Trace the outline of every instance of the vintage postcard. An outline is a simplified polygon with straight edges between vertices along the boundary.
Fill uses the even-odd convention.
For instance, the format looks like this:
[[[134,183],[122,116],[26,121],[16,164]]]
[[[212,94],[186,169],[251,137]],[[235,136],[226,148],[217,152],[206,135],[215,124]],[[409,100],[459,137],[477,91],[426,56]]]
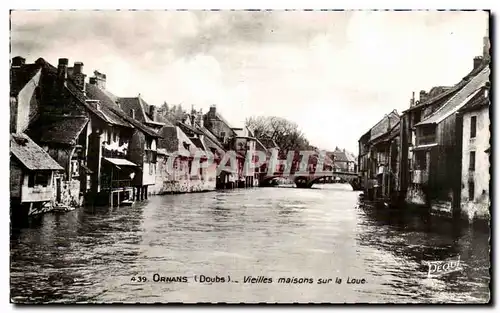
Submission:
[[[16,304],[71,303],[354,303],[491,303],[491,296],[491,114],[490,11],[183,10],[147,11],[112,10],[10,11],[10,302]]]

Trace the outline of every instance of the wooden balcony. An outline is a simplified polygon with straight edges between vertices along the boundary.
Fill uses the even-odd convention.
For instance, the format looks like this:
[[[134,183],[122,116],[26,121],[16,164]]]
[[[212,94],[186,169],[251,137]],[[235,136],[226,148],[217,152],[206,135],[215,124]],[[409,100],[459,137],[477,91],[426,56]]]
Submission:
[[[109,181],[102,181],[101,184],[101,188],[104,190],[109,190],[122,189],[131,187],[131,179],[125,179],[121,180],[112,180],[111,182]]]
[[[416,145],[418,146],[423,145],[432,144],[436,142],[436,135],[434,134],[430,134],[432,135],[421,136],[417,136],[416,141]]]

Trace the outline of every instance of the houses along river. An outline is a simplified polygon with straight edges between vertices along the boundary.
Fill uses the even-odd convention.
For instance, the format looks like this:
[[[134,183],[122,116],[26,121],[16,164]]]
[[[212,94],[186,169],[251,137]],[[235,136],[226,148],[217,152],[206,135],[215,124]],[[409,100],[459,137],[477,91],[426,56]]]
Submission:
[[[348,184],[316,185],[313,189],[278,188],[237,189],[229,191],[152,197],[146,202],[119,208],[83,208],[63,214],[49,213],[20,228],[13,229],[11,244],[11,298],[16,302],[243,302],[484,302],[489,299],[489,233],[469,228],[456,229],[446,221],[423,222],[418,216],[398,214],[364,205]],[[428,268],[423,261],[442,260],[460,255],[463,270],[433,278],[427,278]],[[201,276],[210,277],[213,283],[200,283]]]

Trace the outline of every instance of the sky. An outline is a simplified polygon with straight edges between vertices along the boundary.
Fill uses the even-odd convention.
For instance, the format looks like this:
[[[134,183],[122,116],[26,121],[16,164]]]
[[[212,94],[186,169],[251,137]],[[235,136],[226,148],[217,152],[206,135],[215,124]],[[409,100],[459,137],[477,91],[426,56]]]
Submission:
[[[488,33],[488,14],[482,11],[450,12],[409,11],[403,12],[375,11],[13,11],[11,15],[11,57],[21,55],[30,63],[41,57],[57,67],[58,58],[69,58],[70,65],[77,61],[84,62],[84,72],[90,77],[95,69],[107,75],[107,89],[118,96],[127,97],[140,95],[150,104],[182,104],[187,110],[193,106],[206,112],[212,104],[235,127],[242,127],[246,117],[261,115],[283,117],[297,123],[312,145],[329,151],[339,147],[356,153],[358,139],[388,113],[395,109],[400,113],[408,107],[413,91],[417,98],[420,90],[428,90],[434,86],[453,86],[472,69],[473,57],[482,54],[483,37]]]

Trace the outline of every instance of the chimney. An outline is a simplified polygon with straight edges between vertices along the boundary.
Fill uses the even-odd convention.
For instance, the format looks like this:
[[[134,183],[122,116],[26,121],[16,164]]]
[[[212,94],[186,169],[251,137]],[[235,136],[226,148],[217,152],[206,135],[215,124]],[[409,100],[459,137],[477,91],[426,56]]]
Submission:
[[[424,102],[427,98],[427,94],[426,91],[422,90],[420,91],[420,95],[419,99],[420,103]]]
[[[59,83],[62,84],[66,85],[67,74],[68,68],[68,59],[66,58],[60,58],[58,62],[57,76],[58,80]]]
[[[78,88],[78,89],[84,93],[85,93],[85,82],[86,76],[83,72],[83,63],[81,62],[75,62],[74,64],[72,78],[75,84]]]
[[[84,66],[83,62],[75,62],[74,65],[73,70],[73,74],[82,74],[83,70],[83,64]]]
[[[12,59],[12,63],[11,66],[14,67],[22,67],[20,66],[25,65],[25,60],[24,58],[20,56],[17,56]]]
[[[154,105],[150,105],[149,109],[149,113],[151,120],[155,121],[156,117],[155,119],[156,113],[156,107]]]
[[[100,100],[87,99],[84,101],[94,108],[98,110],[100,110]]]
[[[415,104],[415,92],[412,92],[412,98],[410,100],[410,107],[413,107]]]
[[[94,77],[95,79],[93,84],[95,84],[98,88],[103,90],[106,89],[106,75],[101,73],[98,71],[94,71]]]
[[[196,113],[196,123],[200,126],[198,127],[202,128],[204,127],[203,118],[203,114],[201,109],[197,112]]]
[[[473,63],[473,69],[476,69],[480,67],[483,61],[483,57],[481,56],[476,56],[475,58],[474,56]]]
[[[216,107],[215,105],[211,105],[208,113],[210,114],[208,115],[215,116],[216,112]]]
[[[489,36],[485,36],[484,38],[483,36],[483,59],[487,61],[491,60],[490,59],[490,43]]]

